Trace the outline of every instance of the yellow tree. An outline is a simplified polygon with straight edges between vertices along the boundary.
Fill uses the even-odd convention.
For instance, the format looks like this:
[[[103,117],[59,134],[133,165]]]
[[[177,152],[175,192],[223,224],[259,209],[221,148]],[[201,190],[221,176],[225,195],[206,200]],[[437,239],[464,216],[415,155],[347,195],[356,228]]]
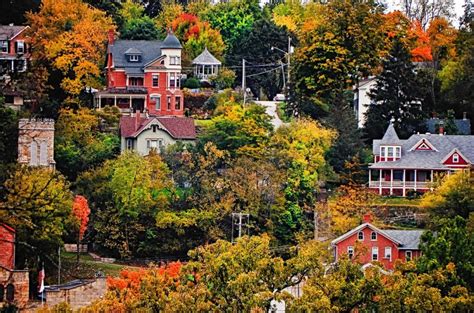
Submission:
[[[31,27],[32,43],[32,58],[34,62],[45,67],[50,67],[61,74],[60,81],[50,83],[55,87],[55,83],[59,84],[62,90],[66,94],[68,102],[72,103],[77,102],[77,95],[87,86],[98,88],[101,84],[99,79],[105,55],[105,45],[107,38],[107,31],[114,28],[111,18],[107,16],[105,12],[98,10],[79,0],[43,0],[38,13],[27,12],[28,23]]]

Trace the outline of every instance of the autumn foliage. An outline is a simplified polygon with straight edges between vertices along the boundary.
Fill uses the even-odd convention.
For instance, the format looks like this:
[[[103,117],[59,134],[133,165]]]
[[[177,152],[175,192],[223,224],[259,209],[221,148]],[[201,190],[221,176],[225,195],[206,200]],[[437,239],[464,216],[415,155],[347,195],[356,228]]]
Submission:
[[[79,227],[79,240],[83,240],[82,239],[87,228],[88,220],[89,222],[90,209],[86,198],[80,195],[77,195],[74,200],[72,211],[73,215],[77,219]]]

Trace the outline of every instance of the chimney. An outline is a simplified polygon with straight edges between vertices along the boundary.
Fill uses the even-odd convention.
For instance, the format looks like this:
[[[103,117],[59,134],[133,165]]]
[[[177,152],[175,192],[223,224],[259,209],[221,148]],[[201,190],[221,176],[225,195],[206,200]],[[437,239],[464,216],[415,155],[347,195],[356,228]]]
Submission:
[[[467,112],[463,112],[463,120],[467,120]]]
[[[135,120],[135,130],[139,130],[138,129],[140,125],[141,119],[140,112],[141,114],[140,110],[138,110],[136,111]]]
[[[109,45],[113,45],[115,40],[115,33],[114,29],[109,29],[108,34],[108,43]]]
[[[371,213],[367,213],[363,215],[363,222],[366,223],[372,223],[372,215]]]
[[[444,123],[442,120],[439,125],[439,134],[440,136],[444,135]]]

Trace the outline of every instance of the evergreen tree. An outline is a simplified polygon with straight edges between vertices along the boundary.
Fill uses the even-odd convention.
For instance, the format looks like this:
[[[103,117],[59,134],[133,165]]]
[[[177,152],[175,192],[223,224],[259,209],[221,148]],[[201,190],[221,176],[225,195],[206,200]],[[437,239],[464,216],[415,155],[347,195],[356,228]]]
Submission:
[[[366,114],[365,131],[368,139],[373,139],[382,138],[390,120],[393,120],[395,128],[400,137],[406,138],[416,131],[423,131],[423,116],[422,109],[415,71],[409,51],[398,38],[396,38],[388,56],[383,62],[383,71],[377,78],[375,89],[371,89],[370,96],[374,104],[370,106]]]

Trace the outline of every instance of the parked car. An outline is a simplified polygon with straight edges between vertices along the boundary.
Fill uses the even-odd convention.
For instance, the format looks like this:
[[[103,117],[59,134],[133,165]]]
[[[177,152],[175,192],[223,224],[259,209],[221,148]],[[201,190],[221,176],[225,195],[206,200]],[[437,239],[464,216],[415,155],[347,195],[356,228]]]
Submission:
[[[285,101],[286,99],[284,94],[276,94],[276,95],[273,99],[273,101]]]

